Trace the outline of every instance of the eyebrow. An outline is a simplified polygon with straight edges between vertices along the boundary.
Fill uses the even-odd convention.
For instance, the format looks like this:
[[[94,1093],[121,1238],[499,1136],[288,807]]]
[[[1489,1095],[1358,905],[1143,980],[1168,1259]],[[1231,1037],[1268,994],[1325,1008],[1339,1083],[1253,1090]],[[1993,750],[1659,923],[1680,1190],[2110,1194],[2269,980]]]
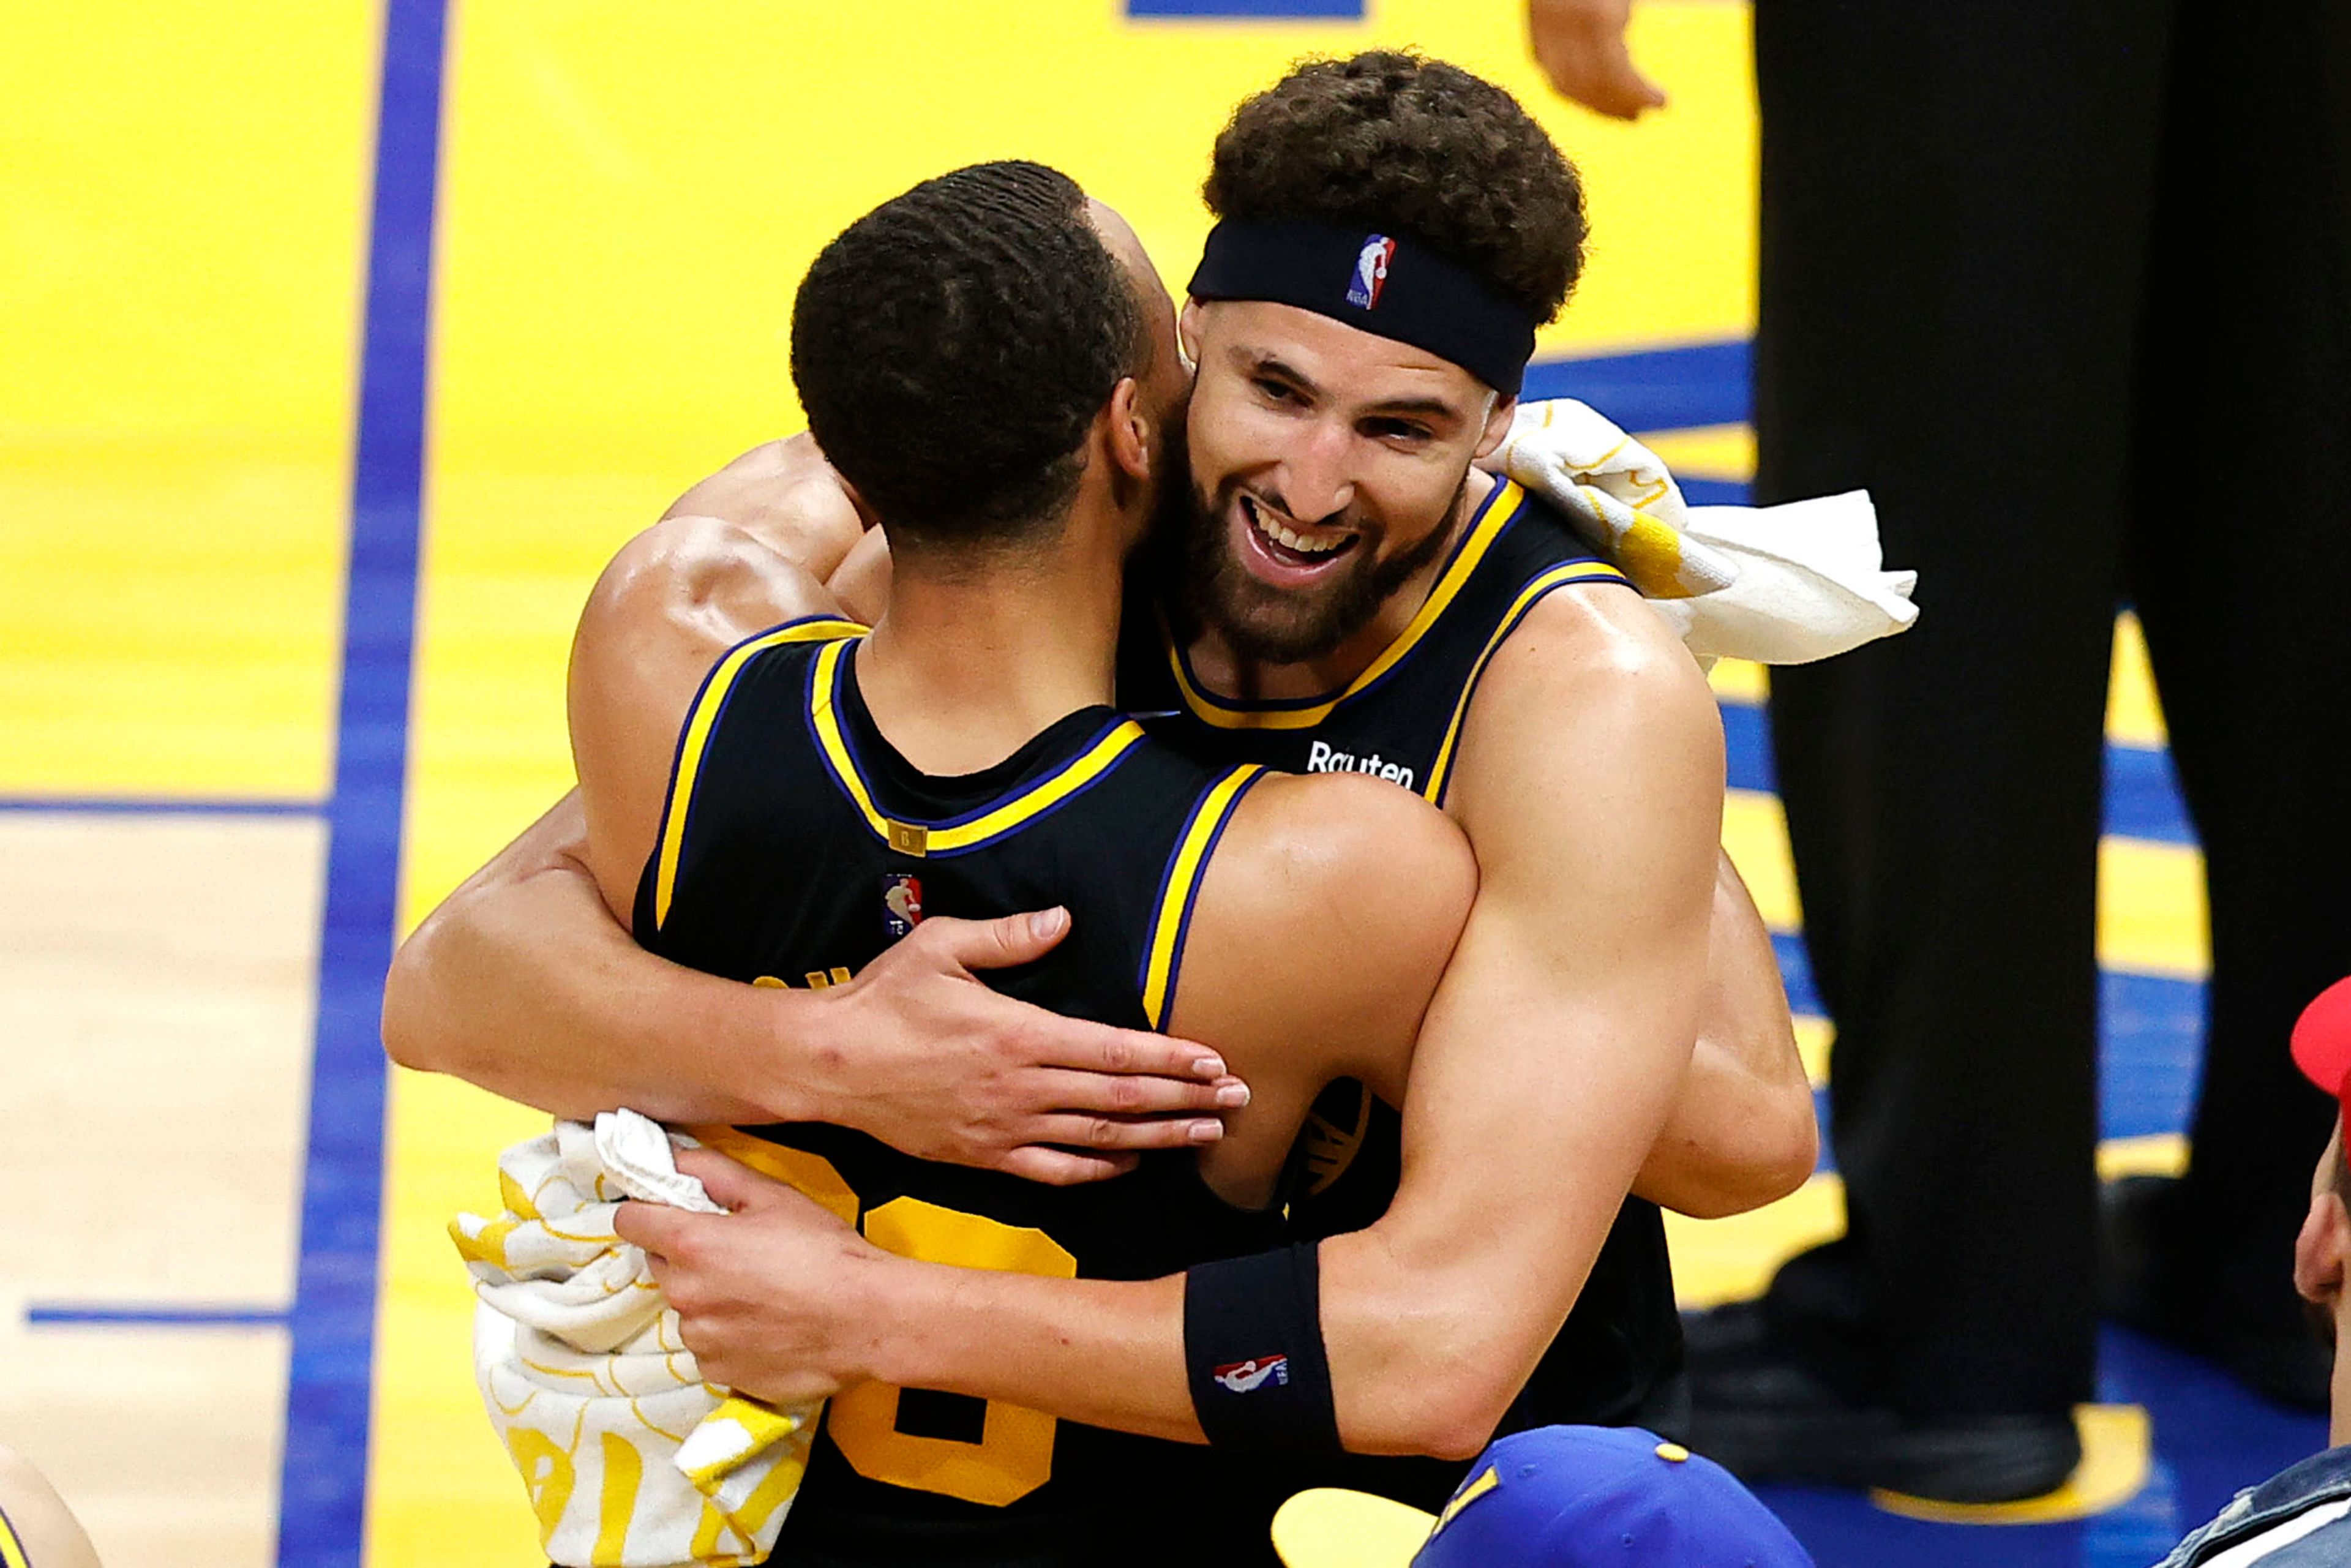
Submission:
[[[1456,423],[1467,423],[1464,413],[1449,402],[1436,396],[1384,401],[1360,412],[1359,417],[1416,416],[1435,418]],[[1290,365],[1270,350],[1243,347],[1235,350],[1235,357],[1246,363],[1252,373],[1269,373],[1290,381],[1305,392],[1319,397],[1326,393],[1310,376]]]

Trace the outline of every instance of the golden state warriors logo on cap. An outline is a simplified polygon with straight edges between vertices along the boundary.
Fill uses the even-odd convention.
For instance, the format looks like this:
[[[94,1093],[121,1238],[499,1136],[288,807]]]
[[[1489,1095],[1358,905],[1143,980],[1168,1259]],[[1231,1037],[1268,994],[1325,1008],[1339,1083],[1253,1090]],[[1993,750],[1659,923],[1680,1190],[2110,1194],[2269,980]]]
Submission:
[[[1358,254],[1354,273],[1346,294],[1348,303],[1366,311],[1375,307],[1385,286],[1389,267],[1396,248],[1396,241],[1377,234],[1367,236]]]

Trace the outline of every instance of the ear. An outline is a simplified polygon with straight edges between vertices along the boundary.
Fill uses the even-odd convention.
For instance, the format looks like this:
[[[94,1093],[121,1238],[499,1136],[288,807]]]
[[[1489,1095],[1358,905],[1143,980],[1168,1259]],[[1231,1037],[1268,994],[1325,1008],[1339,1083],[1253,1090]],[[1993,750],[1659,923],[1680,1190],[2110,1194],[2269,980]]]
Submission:
[[[2346,1261],[2351,1261],[2351,1216],[2337,1195],[2331,1190],[2314,1194],[2296,1243],[2294,1277],[2296,1290],[2306,1301],[2331,1309],[2344,1291]]]
[[[1178,351],[1187,373],[1196,373],[1199,363],[1202,331],[1203,305],[1199,300],[1188,297],[1178,315],[1177,329]]]
[[[1151,476],[1151,423],[1139,401],[1139,383],[1131,376],[1118,382],[1103,412],[1105,443],[1112,460],[1123,476],[1133,481],[1147,481]]]
[[[1499,448],[1509,434],[1518,406],[1518,397],[1498,397],[1487,415],[1473,461],[1485,459]]]

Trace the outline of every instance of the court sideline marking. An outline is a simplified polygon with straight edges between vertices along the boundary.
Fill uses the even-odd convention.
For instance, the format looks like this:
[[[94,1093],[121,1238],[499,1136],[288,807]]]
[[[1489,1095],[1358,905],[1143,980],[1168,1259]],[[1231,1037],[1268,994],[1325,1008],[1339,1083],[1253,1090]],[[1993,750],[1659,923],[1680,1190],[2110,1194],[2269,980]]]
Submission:
[[[277,1568],[360,1568],[363,1545],[382,1172],[386,1071],[378,1026],[381,992],[395,936],[421,526],[437,163],[446,16],[445,0],[386,0],[380,80],[333,787],[326,810],[329,835],[310,1100],[280,1483]]]

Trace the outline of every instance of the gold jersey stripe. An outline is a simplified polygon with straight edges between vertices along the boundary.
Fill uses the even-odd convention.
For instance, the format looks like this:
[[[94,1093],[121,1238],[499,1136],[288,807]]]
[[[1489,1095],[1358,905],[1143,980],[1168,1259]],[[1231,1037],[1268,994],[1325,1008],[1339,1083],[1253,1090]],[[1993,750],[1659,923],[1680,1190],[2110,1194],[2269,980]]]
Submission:
[[[1467,710],[1485,667],[1524,614],[1538,599],[1558,588],[1583,581],[1628,581],[1622,571],[1600,560],[1569,563],[1543,572],[1526,585],[1505,615],[1470,670],[1457,703],[1424,793],[1433,804],[1442,805],[1457,741]]]
[[[919,855],[956,852],[977,847],[1034,819],[1096,779],[1145,737],[1140,726],[1130,720],[1117,725],[1081,755],[1007,803],[969,822],[945,828],[894,821],[879,812],[843,737],[833,696],[845,643],[837,643],[820,651],[811,680],[811,718],[822,750],[833,774],[876,836],[905,853]]]
[[[1153,1029],[1164,1029],[1180,961],[1184,933],[1210,848],[1242,793],[1265,770],[1258,764],[1247,764],[1233,768],[1205,791],[1174,855],[1147,945],[1142,998],[1146,1018]]]
[[[837,618],[818,618],[780,626],[739,643],[724,657],[706,678],[691,711],[681,741],[661,831],[654,893],[654,920],[656,930],[664,923],[671,905],[695,782],[708,737],[730,687],[748,661],[761,651],[782,644],[860,635],[867,629],[856,622]]]
[[[5,1511],[0,1511],[0,1568],[30,1568],[29,1549],[25,1546]]]
[[[1229,729],[1293,729],[1310,727],[1323,721],[1337,706],[1380,679],[1413,650],[1438,621],[1525,501],[1525,493],[1515,482],[1503,480],[1463,545],[1420,610],[1395,640],[1338,695],[1313,706],[1301,708],[1255,709],[1233,706],[1199,688],[1191,679],[1174,641],[1163,632],[1168,661],[1181,696],[1195,716],[1214,727]]]

